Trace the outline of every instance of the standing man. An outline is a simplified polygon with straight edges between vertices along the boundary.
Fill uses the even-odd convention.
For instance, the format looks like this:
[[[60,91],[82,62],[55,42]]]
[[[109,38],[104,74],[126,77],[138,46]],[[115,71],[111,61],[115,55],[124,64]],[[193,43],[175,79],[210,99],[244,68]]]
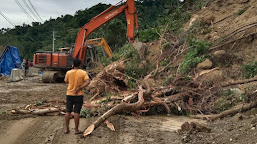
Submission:
[[[88,76],[87,72],[84,71],[80,69],[81,64],[81,60],[77,59],[74,59],[73,61],[72,70],[69,70],[66,74],[65,78],[65,82],[69,84],[68,85],[66,96],[66,112],[65,117],[66,127],[65,134],[67,134],[70,132],[69,128],[69,124],[70,120],[71,112],[74,111],[75,133],[76,134],[78,134],[82,132],[78,130],[79,123],[80,111],[83,105],[84,91],[83,91],[86,86],[90,84],[90,80]]]

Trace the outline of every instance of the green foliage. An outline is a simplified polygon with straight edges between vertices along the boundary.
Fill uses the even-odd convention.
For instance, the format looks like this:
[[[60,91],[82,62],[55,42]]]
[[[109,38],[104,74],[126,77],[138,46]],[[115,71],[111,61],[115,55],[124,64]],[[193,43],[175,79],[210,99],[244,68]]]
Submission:
[[[107,103],[111,101],[111,97],[107,96],[106,95],[106,99],[100,101],[99,104]]]
[[[166,66],[168,63],[168,61],[166,60],[164,60],[160,62],[161,67],[162,66]]]
[[[238,15],[242,15],[250,6],[247,6],[242,9],[240,9],[237,13]]]
[[[111,63],[111,59],[107,57],[101,57],[100,59],[100,63],[104,66],[106,66],[110,64]]]
[[[172,13],[167,16],[168,15],[164,15],[160,17],[159,16],[158,22],[160,25],[164,25],[164,27],[168,26],[168,30],[172,31],[173,32],[179,32],[183,26],[183,24],[187,22],[191,17],[190,13],[186,12],[185,11],[182,7],[179,7],[175,8],[172,12]]]
[[[132,89],[136,87],[135,86],[136,81],[132,79],[127,79],[127,85],[130,86],[128,87]]]
[[[168,43],[163,44],[162,49],[165,50],[168,48],[169,48],[170,44],[171,43],[166,42]]]
[[[56,49],[64,47],[71,47],[75,42],[76,37],[79,30],[94,17],[96,16],[108,8],[110,5],[100,3],[92,7],[82,10],[77,11],[74,16],[68,14],[54,19],[51,18],[47,20],[42,24],[37,22],[35,22],[30,25],[24,24],[21,26],[17,26],[12,29],[8,28],[4,28],[0,29],[0,47],[4,47],[7,45],[11,45],[17,47],[22,58],[28,58],[32,60],[33,54],[37,51],[52,51],[52,33],[54,29],[56,32],[56,36],[55,45]],[[126,19],[125,14],[122,14],[113,20],[105,24],[91,34],[89,38],[93,38],[104,37],[110,46],[113,51],[122,46],[128,41],[126,37]],[[164,6],[168,1],[144,1],[136,1],[137,8],[139,20],[139,26],[142,33],[146,33],[143,39],[156,39],[156,34],[150,32],[150,36],[148,36],[147,36],[149,32],[144,32],[144,29],[156,27],[156,21],[158,16],[162,14],[164,10]],[[155,36],[151,36],[152,34]]]
[[[253,63],[246,65],[245,65],[241,68],[243,68],[243,73],[246,78],[251,78],[255,76],[256,74],[257,76],[257,62],[253,62]]]
[[[92,110],[90,109],[81,109],[80,114],[80,116],[87,118],[91,117],[93,114]]]
[[[222,91],[218,93],[219,97],[218,99],[215,103],[215,107],[217,111],[218,113],[219,111],[219,113],[229,109],[234,106],[241,102],[246,102],[250,99],[249,98],[246,93],[241,93],[243,94],[238,93],[236,89],[227,89]]]
[[[38,106],[43,105],[43,101],[39,100],[37,100],[35,105]]]
[[[187,72],[193,67],[204,60],[207,56],[207,54],[208,50],[211,45],[211,43],[204,41],[202,41],[193,39],[189,41],[189,43],[190,49],[189,49],[187,54],[185,55],[184,59],[180,68],[180,72],[185,73]]]
[[[159,36],[157,32],[159,32],[158,28],[150,28],[143,30],[139,31],[139,37],[140,35],[139,40],[142,42],[146,42],[153,41],[159,39],[160,36]]]
[[[233,96],[233,90],[232,92],[229,88],[228,90],[223,91],[219,94],[220,96],[219,100],[215,103],[215,106],[218,112],[222,112],[226,110],[227,110],[233,106],[234,106],[233,103],[234,100],[232,94]]]
[[[164,86],[171,84],[174,79],[174,76],[173,76],[171,77],[170,77],[166,79],[165,80],[163,83]]]
[[[188,1],[185,1],[182,6],[184,6],[182,7],[188,10],[192,10],[196,11],[202,9],[202,7],[204,7],[208,6],[211,1],[212,0],[192,0]]]

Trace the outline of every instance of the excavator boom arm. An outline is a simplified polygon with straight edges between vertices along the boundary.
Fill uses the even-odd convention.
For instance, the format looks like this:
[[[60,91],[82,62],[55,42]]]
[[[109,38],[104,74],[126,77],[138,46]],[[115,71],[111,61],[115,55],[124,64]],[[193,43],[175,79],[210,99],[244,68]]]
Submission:
[[[93,18],[90,22],[83,26],[81,30],[79,31],[77,36],[74,50],[73,55],[74,58],[77,58],[84,62],[86,55],[86,51],[87,47],[86,44],[86,40],[88,37],[93,31],[101,26],[114,18],[125,11],[127,22],[127,36],[130,42],[133,42],[134,40],[135,35],[134,37],[135,23],[138,30],[138,22],[136,9],[134,0],[127,0],[126,4],[117,8],[116,8],[113,6],[112,6],[97,16]]]
[[[110,47],[104,38],[98,38],[94,39],[91,39],[86,41],[87,45],[102,46],[109,57],[112,57],[112,51]]]

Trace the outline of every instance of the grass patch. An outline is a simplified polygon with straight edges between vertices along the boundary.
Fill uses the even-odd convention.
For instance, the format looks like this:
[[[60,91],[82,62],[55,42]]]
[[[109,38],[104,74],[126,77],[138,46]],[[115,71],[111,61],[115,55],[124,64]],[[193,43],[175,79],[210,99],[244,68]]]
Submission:
[[[241,15],[251,6],[247,6],[242,9],[238,10],[237,14],[240,15]]]
[[[37,100],[35,104],[36,106],[40,106],[43,105],[43,101],[39,100]]]
[[[81,117],[89,118],[90,117],[94,114],[93,113],[91,109],[81,109],[80,114]]]
[[[219,113],[229,109],[230,108],[234,106],[233,99],[233,90],[232,92],[229,88],[228,90],[223,91],[219,94],[220,96],[219,100],[215,103],[215,106],[217,110],[218,113],[219,111]]]
[[[251,78],[255,76],[256,74],[257,76],[257,62],[253,62],[253,63],[245,65],[242,67],[243,71],[243,74],[245,78]]]
[[[174,79],[174,74],[173,76],[168,78],[164,80],[163,84],[164,86],[168,85],[172,83]]]

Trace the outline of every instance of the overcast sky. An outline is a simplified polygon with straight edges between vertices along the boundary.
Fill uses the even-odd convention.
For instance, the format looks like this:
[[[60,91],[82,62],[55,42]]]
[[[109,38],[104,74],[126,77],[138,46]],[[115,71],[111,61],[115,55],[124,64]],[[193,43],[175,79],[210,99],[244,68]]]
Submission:
[[[48,20],[49,20],[50,17],[55,18],[68,14],[74,15],[76,11],[80,10],[84,10],[85,8],[89,8],[99,3],[114,4],[118,3],[121,0],[30,0],[36,10],[40,16],[43,20],[43,21]],[[30,24],[31,24],[32,20],[26,15],[15,1],[18,1],[29,15],[34,19],[38,21],[35,17],[27,7],[28,6],[31,6],[30,7],[33,12],[33,9],[30,4],[28,0],[0,0],[0,12],[3,14],[8,18],[16,25],[22,25],[23,23]],[[7,28],[7,27],[11,28],[13,27],[8,21],[4,19],[2,15],[0,15],[0,28]],[[26,6],[25,2],[24,1],[29,5]]]

